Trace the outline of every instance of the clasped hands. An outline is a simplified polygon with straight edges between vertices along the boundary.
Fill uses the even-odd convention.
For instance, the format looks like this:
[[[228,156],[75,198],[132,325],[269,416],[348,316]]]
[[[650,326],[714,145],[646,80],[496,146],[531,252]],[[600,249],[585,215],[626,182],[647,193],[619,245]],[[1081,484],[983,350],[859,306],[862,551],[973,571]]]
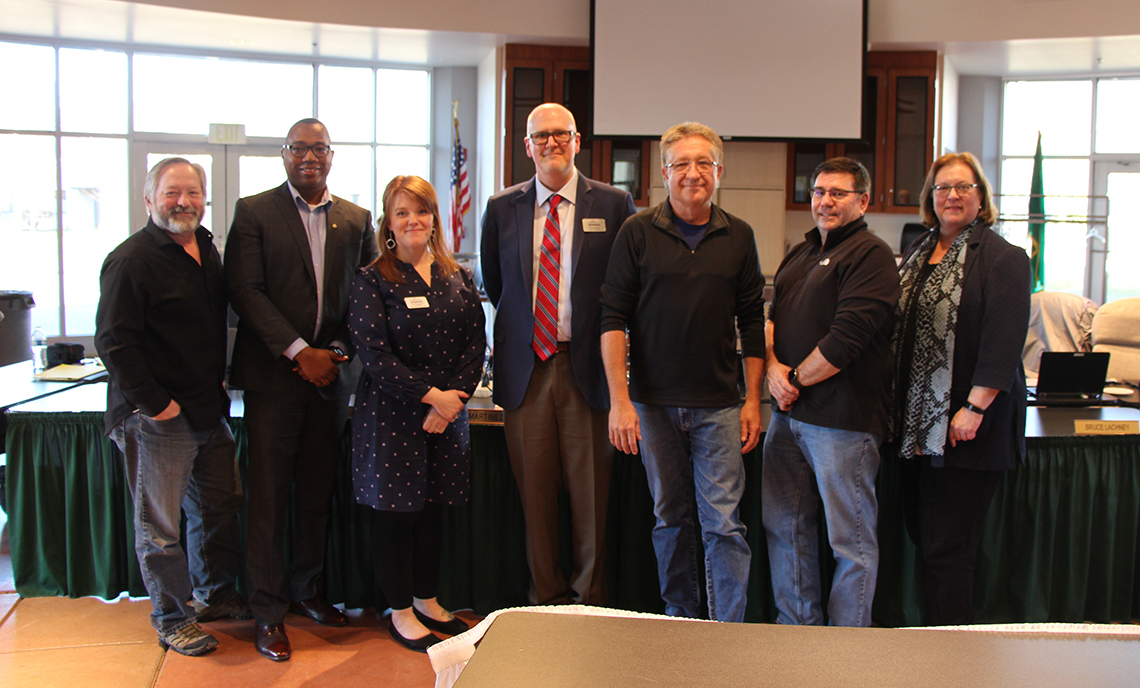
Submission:
[[[443,390],[433,387],[423,396],[422,401],[432,407],[426,415],[422,426],[424,431],[437,434],[444,432],[449,424],[455,421],[465,406],[465,400],[470,396],[465,392],[453,389]]]
[[[306,381],[320,387],[325,387],[335,382],[339,374],[339,363],[346,362],[348,358],[331,350],[315,348],[310,346],[303,349],[295,355],[294,360],[295,365],[293,369]]]

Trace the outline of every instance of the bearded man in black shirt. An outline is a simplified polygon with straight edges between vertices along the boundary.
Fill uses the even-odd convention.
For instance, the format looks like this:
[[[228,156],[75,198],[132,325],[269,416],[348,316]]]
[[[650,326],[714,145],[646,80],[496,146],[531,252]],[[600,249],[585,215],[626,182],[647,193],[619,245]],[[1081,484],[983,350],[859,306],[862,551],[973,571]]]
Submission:
[[[150,218],[146,227],[133,234],[108,255],[101,270],[95,344],[110,377],[104,427],[123,453],[134,507],[135,550],[153,608],[151,618],[162,646],[192,657],[212,651],[219,643],[196,623],[223,617],[252,618],[247,602],[233,588],[241,566],[237,518],[243,502],[236,461],[236,447],[228,425],[229,398],[225,390],[227,297],[220,258],[209,231],[199,225],[205,208],[205,173],[202,167],[181,158],[168,158],[153,166],[147,177],[144,195]],[[181,509],[186,512],[186,549],[180,541]]]

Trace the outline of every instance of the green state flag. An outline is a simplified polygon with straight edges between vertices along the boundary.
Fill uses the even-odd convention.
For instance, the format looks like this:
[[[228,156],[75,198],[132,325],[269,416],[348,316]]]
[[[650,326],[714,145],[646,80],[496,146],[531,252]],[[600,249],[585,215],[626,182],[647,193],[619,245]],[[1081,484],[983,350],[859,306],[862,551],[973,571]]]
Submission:
[[[1028,210],[1029,218],[1029,227],[1028,232],[1031,243],[1031,249],[1030,253],[1031,263],[1033,292],[1042,292],[1045,287],[1044,253],[1045,225],[1043,221],[1045,216],[1044,203],[1043,174],[1042,170],[1043,162],[1041,135],[1039,131],[1032,176]]]

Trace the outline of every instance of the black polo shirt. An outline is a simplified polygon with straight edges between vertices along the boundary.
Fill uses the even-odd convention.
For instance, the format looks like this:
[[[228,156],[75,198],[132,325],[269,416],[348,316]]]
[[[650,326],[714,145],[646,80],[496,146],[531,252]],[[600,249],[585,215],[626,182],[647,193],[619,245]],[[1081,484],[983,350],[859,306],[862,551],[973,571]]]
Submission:
[[[768,317],[774,323],[774,352],[779,362],[796,368],[817,346],[828,362],[841,370],[831,378],[805,388],[789,412],[791,418],[822,427],[885,434],[890,380],[892,374],[890,342],[893,331],[894,309],[900,294],[900,280],[894,256],[888,245],[869,231],[863,217],[829,233],[827,246],[822,246],[820,230],[814,227],[784,259],[774,279],[774,295]]]

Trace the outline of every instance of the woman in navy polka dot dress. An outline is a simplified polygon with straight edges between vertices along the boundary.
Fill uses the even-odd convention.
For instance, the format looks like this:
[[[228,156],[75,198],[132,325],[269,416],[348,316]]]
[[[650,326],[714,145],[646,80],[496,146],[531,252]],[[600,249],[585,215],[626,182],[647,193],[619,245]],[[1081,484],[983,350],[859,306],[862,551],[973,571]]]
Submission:
[[[349,326],[365,371],[358,385],[353,421],[352,479],[356,501],[376,509],[372,543],[377,581],[393,610],[389,630],[394,639],[410,649],[421,651],[440,640],[431,630],[452,634],[466,630],[466,624],[441,607],[436,598],[440,564],[443,506],[466,503],[469,483],[470,443],[465,402],[480,380],[485,348],[484,315],[471,274],[453,260],[443,238],[436,194],[430,183],[416,176],[397,176],[386,186],[377,239],[381,247],[378,259],[357,274],[349,306]]]

